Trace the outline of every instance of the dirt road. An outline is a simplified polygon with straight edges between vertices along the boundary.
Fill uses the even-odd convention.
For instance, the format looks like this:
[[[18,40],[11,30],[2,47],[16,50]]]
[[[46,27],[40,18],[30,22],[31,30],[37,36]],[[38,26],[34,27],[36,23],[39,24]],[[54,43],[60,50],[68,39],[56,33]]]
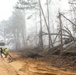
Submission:
[[[0,58],[0,75],[76,75],[76,73],[71,72],[67,71],[64,71],[54,67],[48,65],[46,62],[37,60],[29,59],[23,59],[19,58],[14,61],[10,63],[6,62],[7,61]]]
[[[1,59],[0,57],[0,75],[26,75],[26,74],[18,70],[22,67],[23,63],[21,63],[17,61],[10,63],[8,63],[5,59]]]

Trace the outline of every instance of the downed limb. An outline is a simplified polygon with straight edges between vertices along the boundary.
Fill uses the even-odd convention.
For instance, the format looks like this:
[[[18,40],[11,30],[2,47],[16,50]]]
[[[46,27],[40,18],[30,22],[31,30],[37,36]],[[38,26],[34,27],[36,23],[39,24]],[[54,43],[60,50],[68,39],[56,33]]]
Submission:
[[[61,35],[60,33],[50,33],[50,35],[57,35]],[[71,37],[69,35],[63,34],[61,34],[64,36]],[[49,35],[48,33],[43,33],[43,35]]]
[[[75,24],[69,19],[62,14],[61,14],[63,17],[75,26],[76,26],[76,24]]]
[[[53,44],[54,44],[58,36],[57,34],[53,42]],[[58,33],[59,35],[60,33],[60,29]]]
[[[71,31],[66,27],[64,26],[68,31],[71,35],[72,35]]]

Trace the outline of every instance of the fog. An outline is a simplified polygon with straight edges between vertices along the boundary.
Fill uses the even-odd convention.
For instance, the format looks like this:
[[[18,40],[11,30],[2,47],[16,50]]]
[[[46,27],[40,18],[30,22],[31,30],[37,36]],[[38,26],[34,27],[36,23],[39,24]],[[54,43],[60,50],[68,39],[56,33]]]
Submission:
[[[40,0],[42,1],[38,0],[28,0],[30,1],[26,0],[5,0],[7,1],[2,0],[1,2],[0,0],[0,17],[1,15],[0,20],[0,40],[4,42],[11,48],[17,49],[21,48],[32,47],[39,47],[43,46],[43,48],[48,47],[50,42],[50,46],[51,48],[53,43],[53,46],[59,45],[62,42],[60,41],[59,41],[61,36],[59,35],[56,39],[56,35],[53,35],[58,33],[60,29],[60,19],[61,21],[62,29],[64,29],[67,31],[65,32],[64,30],[62,34],[69,35],[67,36],[71,35],[68,33],[70,32],[72,36],[76,37],[75,36],[74,27],[75,22],[74,17],[75,19],[75,12],[69,10],[73,10],[74,6],[69,4],[69,0]],[[66,36],[62,36],[63,38],[67,38]],[[59,16],[59,14],[60,12],[61,16]],[[52,39],[50,39],[49,39],[49,35],[50,37]],[[52,42],[50,41],[50,40],[52,40]],[[73,6],[73,8],[71,7]],[[49,27],[49,31],[48,29]],[[67,30],[68,29],[70,30]],[[64,39],[63,40],[64,42]],[[58,41],[60,42],[57,42]]]

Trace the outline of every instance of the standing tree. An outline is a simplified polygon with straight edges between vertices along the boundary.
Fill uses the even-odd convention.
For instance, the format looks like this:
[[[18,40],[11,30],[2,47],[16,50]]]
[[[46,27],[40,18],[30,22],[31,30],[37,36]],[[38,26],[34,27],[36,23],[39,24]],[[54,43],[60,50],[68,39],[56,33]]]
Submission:
[[[10,18],[8,22],[7,28],[5,29],[7,33],[13,35],[14,36],[13,40],[14,38],[14,42],[16,45],[17,50],[20,46],[21,45],[25,45],[25,40],[26,42],[25,37],[25,21],[24,12],[20,10],[16,9],[15,10]]]

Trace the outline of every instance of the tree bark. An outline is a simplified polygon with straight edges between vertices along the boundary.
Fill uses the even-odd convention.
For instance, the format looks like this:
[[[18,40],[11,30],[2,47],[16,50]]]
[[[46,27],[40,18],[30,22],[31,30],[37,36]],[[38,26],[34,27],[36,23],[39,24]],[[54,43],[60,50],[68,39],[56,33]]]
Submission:
[[[40,6],[41,12],[42,12],[43,18],[44,18],[45,24],[47,28],[48,34],[49,34],[49,38],[51,42],[51,44],[53,48],[53,43],[52,43],[52,40],[50,35],[50,31],[43,11],[40,0],[38,0],[39,1],[39,6]],[[49,47],[50,47],[50,46]],[[50,49],[50,48],[49,48]]]
[[[62,22],[61,17],[61,13],[59,11],[59,17],[60,25],[61,37],[60,36],[61,40],[61,53],[63,50],[63,44],[62,33]]]
[[[39,9],[40,15],[40,29],[39,40],[40,45],[42,50],[43,50],[43,39],[42,35],[43,37],[42,32],[42,22],[41,11]]]

